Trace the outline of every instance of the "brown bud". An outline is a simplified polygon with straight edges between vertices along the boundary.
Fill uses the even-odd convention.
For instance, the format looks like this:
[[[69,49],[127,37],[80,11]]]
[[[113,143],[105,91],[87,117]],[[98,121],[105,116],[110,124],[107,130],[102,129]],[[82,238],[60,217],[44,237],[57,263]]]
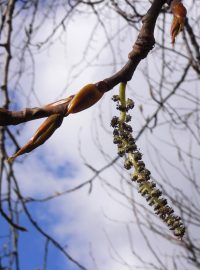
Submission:
[[[63,120],[63,116],[59,114],[55,114],[48,117],[37,130],[34,135],[28,142],[28,143],[23,146],[20,150],[15,153],[12,157],[8,158],[8,162],[12,162],[15,158],[26,153],[28,153],[30,152],[45,142],[55,131],[61,124]]]
[[[174,5],[172,5],[172,12],[174,16],[179,17],[185,18],[187,13],[187,11],[183,4],[182,3],[178,3]]]
[[[172,44],[176,43],[175,42],[175,39],[178,34],[183,30],[184,25],[187,12],[187,11],[183,4],[181,3],[179,3],[172,6],[173,19],[171,27],[171,34]]]
[[[67,114],[80,112],[81,111],[86,109],[90,107],[100,100],[104,93],[100,92],[96,85],[97,84],[89,84],[85,86],[74,96],[74,97],[69,104]]]

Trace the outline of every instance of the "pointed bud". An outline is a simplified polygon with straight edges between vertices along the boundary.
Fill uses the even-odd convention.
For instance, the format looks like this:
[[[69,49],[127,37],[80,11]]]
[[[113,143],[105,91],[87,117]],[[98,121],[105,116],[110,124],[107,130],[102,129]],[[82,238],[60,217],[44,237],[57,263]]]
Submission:
[[[8,162],[13,162],[14,159],[19,156],[30,152],[45,142],[55,131],[61,124],[63,120],[63,116],[59,114],[55,114],[48,117],[37,130],[34,135],[29,141],[26,145],[25,145],[11,157],[9,159],[8,157]]]
[[[175,39],[178,34],[183,30],[185,22],[185,18],[186,18],[187,11],[183,4],[181,3],[179,3],[172,6],[173,19],[171,27],[171,34],[172,44],[176,43],[175,42]]]

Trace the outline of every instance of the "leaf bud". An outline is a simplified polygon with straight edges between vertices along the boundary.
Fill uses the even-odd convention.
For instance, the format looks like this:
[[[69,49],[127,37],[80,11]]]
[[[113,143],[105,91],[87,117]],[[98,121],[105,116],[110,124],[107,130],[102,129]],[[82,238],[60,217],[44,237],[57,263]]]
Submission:
[[[73,98],[69,104],[67,114],[80,112],[81,111],[86,109],[90,107],[100,100],[103,95],[103,92],[99,91],[99,90],[96,85],[97,84],[90,84],[86,85],[81,89],[79,91]]]

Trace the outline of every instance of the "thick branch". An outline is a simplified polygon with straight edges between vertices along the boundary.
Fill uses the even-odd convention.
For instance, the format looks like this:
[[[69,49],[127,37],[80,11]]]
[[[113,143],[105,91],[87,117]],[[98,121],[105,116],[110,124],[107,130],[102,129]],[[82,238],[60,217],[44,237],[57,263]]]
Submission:
[[[105,93],[121,82],[126,82],[131,80],[135,70],[138,65],[142,59],[146,58],[148,54],[153,47],[155,43],[154,34],[154,30],[157,18],[162,7],[166,1],[164,0],[154,0],[150,8],[147,13],[144,17],[142,21],[143,24],[139,34],[131,52],[130,52],[128,56],[129,60],[122,69],[112,76],[101,81],[96,83],[96,86],[101,93]],[[67,115],[68,106],[73,96],[65,99],[45,106],[41,108],[28,108],[22,111],[14,112],[3,109],[0,109],[0,125],[4,126],[9,125],[17,125],[17,124],[35,119],[46,117],[52,114],[61,114],[65,116]]]
[[[47,105],[43,107],[27,108],[21,111],[17,111],[13,112],[2,108],[0,108],[0,125],[4,126],[11,125],[17,125],[24,122],[41,118],[47,117],[53,114],[60,114],[64,115],[67,110],[68,106],[74,95],[73,95],[69,97],[53,103]]]
[[[165,2],[166,1],[160,0],[155,0],[145,16],[144,17],[142,21],[143,25],[131,52],[128,54],[129,60],[123,68],[111,77],[105,79],[104,82],[106,82],[108,87],[107,90],[108,91],[121,82],[126,82],[131,80],[135,70],[138,65],[142,59],[146,58],[148,54],[155,44],[154,33],[155,24],[158,17],[160,11]]]

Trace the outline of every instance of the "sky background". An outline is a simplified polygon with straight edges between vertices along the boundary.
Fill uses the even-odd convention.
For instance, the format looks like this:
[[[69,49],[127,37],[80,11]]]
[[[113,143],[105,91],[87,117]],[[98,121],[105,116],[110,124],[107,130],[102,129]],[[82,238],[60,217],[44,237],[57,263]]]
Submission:
[[[118,165],[104,171],[100,178],[96,178],[93,183],[91,193],[89,185],[48,202],[29,204],[29,209],[35,219],[47,233],[56,238],[59,243],[67,246],[67,252],[88,269],[107,270],[114,269],[119,270],[132,269],[133,265],[141,265],[132,253],[131,248],[142,254],[144,261],[156,261],[147,247],[144,240],[141,236],[134,217],[134,212],[126,198],[118,193],[121,190],[143,204],[144,200],[139,197],[134,186],[130,188],[125,179],[128,174],[121,169],[123,164],[120,160]],[[17,97],[13,99],[13,107],[32,107],[47,104],[75,93],[87,83],[94,83],[109,76],[125,63],[128,54],[136,37],[136,31],[128,31],[126,24],[122,19],[116,19],[116,15],[111,13],[109,23],[109,35],[114,37],[112,45],[117,54],[113,55],[110,47],[106,40],[104,32],[100,26],[97,31],[93,33],[94,26],[97,22],[94,16],[86,14],[75,16],[70,20],[65,31],[58,30],[50,47],[45,50],[38,51],[33,47],[35,62],[35,71],[34,92],[27,98],[26,85],[30,92],[31,71],[25,67],[25,72],[21,80],[23,87],[18,89]],[[92,172],[85,164],[91,164],[96,169],[100,169],[116,156],[117,149],[112,141],[110,122],[111,118],[118,113],[114,108],[114,104],[111,100],[112,95],[117,93],[118,89],[116,88],[104,96],[102,100],[93,107],[78,114],[71,115],[65,119],[62,125],[46,143],[31,153],[18,158],[14,166],[22,194],[27,197],[41,198],[70,189],[88,180],[93,176]],[[19,223],[28,228],[28,232],[20,234],[19,250],[21,254],[21,269],[36,270],[42,269],[45,239],[39,235],[23,214]],[[133,128],[137,131],[141,125],[142,117],[139,111],[139,106],[143,104],[146,114],[150,114],[155,107],[150,99],[142,72],[151,60],[154,64],[150,75],[155,76],[159,64],[151,53],[148,61],[144,61],[136,71],[133,79],[127,91],[127,95],[136,98],[136,107],[131,113],[133,117]],[[157,138],[165,139],[167,128],[161,127],[152,135],[148,132],[148,137],[144,136],[138,143],[146,163],[156,177],[156,170],[148,157],[150,146],[149,141],[157,140],[157,148],[161,147],[167,154],[172,163],[177,161],[177,154],[175,150],[165,146],[163,142],[158,142]],[[77,270],[77,266],[71,263],[54,247],[50,244],[49,249],[47,270],[60,269]],[[20,126],[20,134],[17,139],[22,146],[30,138],[43,120],[36,120]],[[150,237],[161,254],[170,253],[175,254],[178,249],[163,242],[158,236],[150,235]],[[45,39],[52,28],[52,24],[47,21],[33,40],[33,44]],[[173,177],[177,177],[177,186],[184,187],[177,172],[173,172]],[[161,230],[168,231],[165,225],[156,218],[151,217],[153,222],[160,222]],[[157,160],[156,151],[151,149],[151,160]],[[57,19],[62,18],[64,10],[61,8],[57,13]],[[6,228],[6,224],[2,219],[0,224],[2,233]],[[179,138],[179,142],[185,144],[189,138],[185,137]],[[185,181],[185,188],[188,188],[188,193],[193,192]],[[169,261],[162,262],[168,267]],[[10,155],[14,148],[10,147]],[[113,186],[119,191],[113,191]],[[36,20],[40,21],[39,14]],[[17,64],[13,59],[13,65]],[[31,64],[27,61],[27,67]],[[168,41],[170,47],[170,37]]]

